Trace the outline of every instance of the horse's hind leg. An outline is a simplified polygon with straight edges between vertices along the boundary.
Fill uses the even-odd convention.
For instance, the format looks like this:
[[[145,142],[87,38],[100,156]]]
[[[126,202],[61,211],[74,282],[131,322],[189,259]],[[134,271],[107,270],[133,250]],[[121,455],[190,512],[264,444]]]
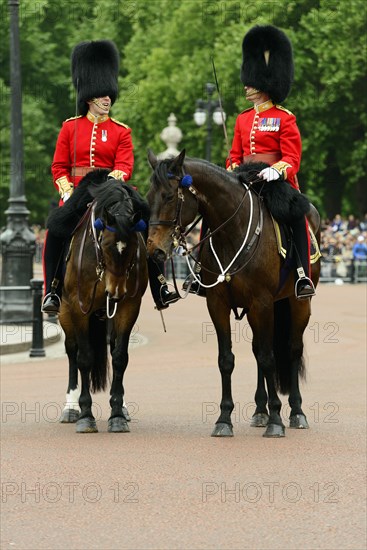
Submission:
[[[267,307],[253,307],[248,315],[248,319],[253,332],[253,352],[256,358],[259,371],[263,373],[265,377],[268,393],[269,418],[264,437],[285,437],[285,427],[280,416],[281,406],[281,402],[277,394],[275,380],[275,370],[276,364],[273,349],[273,303]]]
[[[70,314],[66,303],[63,303],[59,319],[65,334],[65,349],[68,357],[69,365],[69,378],[66,396],[66,403],[63,409],[60,419],[60,423],[75,423],[78,419],[80,410],[78,400],[79,402],[80,391],[78,387],[77,347],[77,345],[74,333],[74,326],[70,319]]]
[[[78,387],[78,372],[76,356],[77,356],[77,351],[76,346],[72,353],[67,352],[69,360],[69,381],[66,396],[66,403],[63,409],[60,419],[60,423],[74,423],[78,420],[80,412],[79,404],[80,390]]]
[[[291,302],[292,322],[291,361],[291,375],[289,395],[288,401],[291,409],[289,420],[290,420],[289,428],[304,429],[309,428],[306,416],[302,409],[302,399],[299,387],[299,377],[304,374],[303,341],[303,335],[308,323],[310,315],[310,305],[308,300],[304,302],[296,301],[294,298]]]
[[[266,427],[268,423],[269,417],[267,408],[267,404],[268,398],[265,386],[265,379],[262,371],[258,365],[257,370],[257,388],[255,394],[255,401],[256,407],[254,415],[253,415],[250,423],[251,427]]]

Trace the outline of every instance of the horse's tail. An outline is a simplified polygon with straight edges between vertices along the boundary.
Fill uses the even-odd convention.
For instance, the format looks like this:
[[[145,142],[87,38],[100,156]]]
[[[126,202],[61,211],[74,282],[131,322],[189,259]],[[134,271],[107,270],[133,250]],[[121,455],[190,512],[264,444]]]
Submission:
[[[107,320],[100,320],[96,315],[92,314],[89,321],[89,332],[90,344],[92,349],[93,357],[91,368],[91,388],[92,392],[102,391],[106,389],[108,373],[107,337]]]
[[[291,386],[292,370],[292,361],[296,360],[291,356],[292,322],[290,305],[288,299],[284,299],[274,303],[274,353],[276,365],[276,382],[277,390],[281,393],[285,395],[289,394]],[[305,365],[303,355],[298,361],[298,376],[305,378]]]

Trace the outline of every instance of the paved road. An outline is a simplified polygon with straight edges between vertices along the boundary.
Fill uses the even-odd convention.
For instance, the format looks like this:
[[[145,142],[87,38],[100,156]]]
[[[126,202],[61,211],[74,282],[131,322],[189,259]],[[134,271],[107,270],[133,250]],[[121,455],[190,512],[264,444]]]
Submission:
[[[234,324],[234,350],[237,358],[233,384],[236,405],[234,419],[235,437],[228,439],[211,438],[210,433],[216,419],[220,392],[220,376],[216,365],[217,349],[204,300],[192,296],[170,308],[165,315],[168,333],[161,331],[159,315],[153,310],[150,296],[146,295],[134,337],[125,384],[132,418],[130,434],[107,434],[108,394],[96,394],[95,399],[99,434],[76,434],[74,425],[59,425],[57,419],[63,404],[67,367],[60,343],[46,349],[47,358],[31,359],[22,355],[4,357],[2,361],[2,549],[216,549],[361,549],[366,547],[365,501],[366,337],[366,287],[323,285],[314,301],[312,321],[306,335],[309,380],[303,387],[304,407],[311,429],[306,431],[287,430],[286,438],[277,440],[262,439],[262,430],[249,427],[256,379],[256,370],[250,348],[250,334],[245,322]]]

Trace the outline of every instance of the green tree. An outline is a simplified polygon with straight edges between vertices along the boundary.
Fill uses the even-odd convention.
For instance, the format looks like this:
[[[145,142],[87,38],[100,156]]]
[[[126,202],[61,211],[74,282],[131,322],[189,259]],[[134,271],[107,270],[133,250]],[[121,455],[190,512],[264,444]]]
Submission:
[[[247,107],[240,78],[241,46],[244,34],[255,24],[273,24],[283,29],[292,40],[296,67],[294,87],[284,106],[296,114],[303,140],[303,154],[300,177],[301,186],[324,215],[355,213],[360,216],[367,208],[365,177],[366,171],[366,41],[366,9],[363,0],[330,2],[326,0],[272,1],[255,0],[247,4],[238,1],[154,0],[125,1],[120,0],[40,0],[22,0],[20,15],[23,103],[24,154],[27,199],[32,222],[44,223],[51,204],[57,202],[57,193],[52,184],[50,168],[56,140],[62,121],[74,114],[75,96],[70,77],[70,56],[73,46],[81,40],[110,38],[115,41],[121,54],[120,95],[113,109],[113,116],[132,127],[136,160],[133,181],[144,194],[149,185],[150,170],[145,156],[149,146],[157,153],[165,147],[159,136],[171,112],[175,113],[183,133],[182,145],[189,156],[205,157],[206,127],[197,128],[193,119],[197,99],[205,97],[205,83],[213,82],[212,57],[215,60],[227,122],[228,136],[231,143],[236,115]],[[0,197],[5,208],[10,186],[9,113],[10,100],[9,63],[9,22],[7,0],[0,0],[3,34],[0,46],[1,85],[0,103],[4,115],[1,122],[1,169]],[[227,147],[221,127],[213,126],[212,161],[223,166],[227,155]],[[2,226],[5,220],[4,212],[0,212]]]

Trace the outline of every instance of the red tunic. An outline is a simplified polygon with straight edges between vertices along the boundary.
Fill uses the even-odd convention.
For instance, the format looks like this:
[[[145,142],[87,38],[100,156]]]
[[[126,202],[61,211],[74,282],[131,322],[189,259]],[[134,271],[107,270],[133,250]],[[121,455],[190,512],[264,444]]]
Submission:
[[[230,157],[233,165],[237,166],[244,161],[244,157],[257,154],[280,153],[281,157],[279,161],[273,164],[274,168],[281,172],[285,179],[290,182],[293,187],[299,188],[296,175],[300,167],[302,147],[300,133],[296,123],[296,118],[291,112],[269,100],[262,104],[243,111],[237,118],[235,126],[234,135]],[[226,167],[230,167],[230,160],[227,158]]]
[[[97,117],[88,112],[86,116],[80,116],[69,119],[64,122],[58,137],[51,169],[55,186],[62,196],[70,187],[70,182],[76,187],[81,179],[87,172],[89,167],[104,168],[109,169],[113,177],[127,181],[131,178],[134,163],[133,146],[131,136],[131,128],[105,115]]]

